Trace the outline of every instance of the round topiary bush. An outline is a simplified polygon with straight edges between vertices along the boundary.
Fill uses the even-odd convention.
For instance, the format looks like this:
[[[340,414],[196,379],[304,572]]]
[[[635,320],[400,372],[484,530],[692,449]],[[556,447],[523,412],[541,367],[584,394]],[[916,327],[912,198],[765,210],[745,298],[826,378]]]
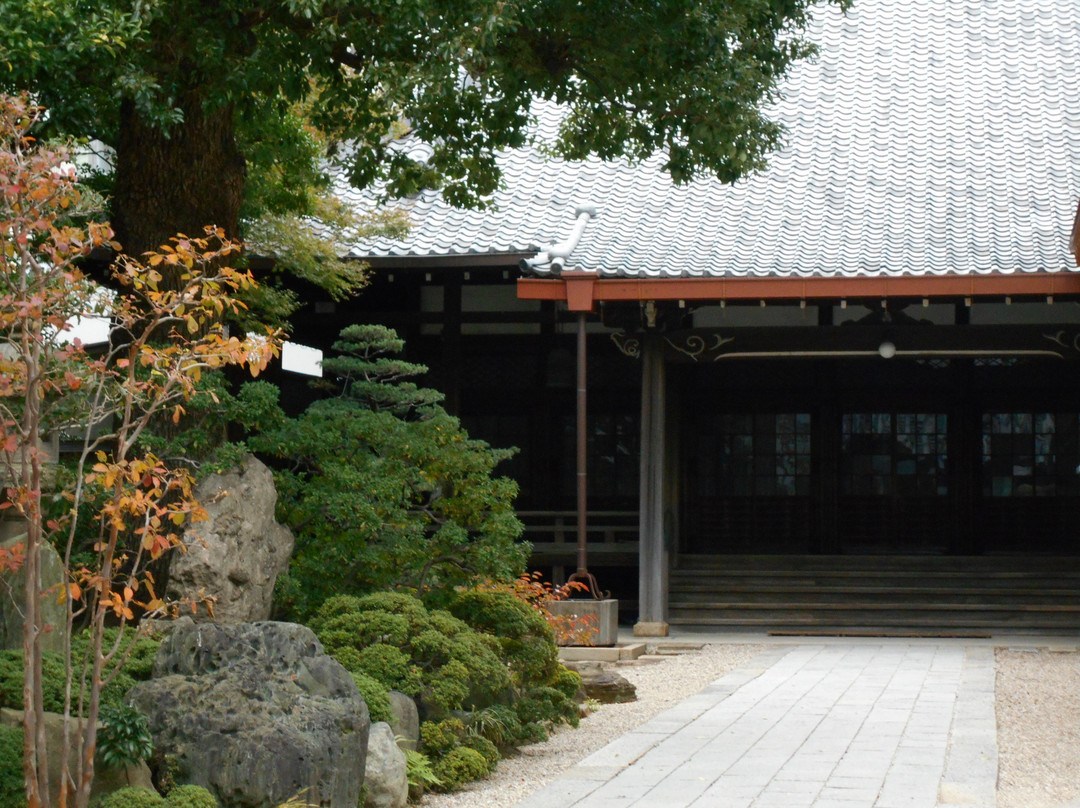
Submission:
[[[388,689],[397,689],[417,697],[421,711],[428,718],[439,717],[453,711],[473,709],[495,703],[512,685],[496,638],[478,632],[447,612],[427,609],[417,598],[399,593],[386,592],[361,597],[341,596],[327,600],[311,623],[326,651],[352,672],[369,675]]]
[[[553,631],[541,613],[510,593],[497,591],[461,590],[455,596],[448,608],[451,613],[475,629],[496,637],[517,686],[527,686],[532,683],[545,683],[555,675],[559,667],[557,647]]]
[[[463,746],[474,750],[480,753],[484,758],[487,764],[488,773],[494,770],[500,757],[497,747],[489,740],[481,735],[473,734],[466,734],[462,742]]]
[[[425,722],[420,726],[421,744],[422,751],[434,758],[442,757],[461,744],[466,732],[463,722],[456,718],[449,718],[438,722]]]
[[[218,803],[215,797],[206,788],[195,785],[180,785],[170,791],[165,800],[166,808],[218,808]]]
[[[465,783],[482,778],[487,775],[489,771],[487,762],[481,753],[468,747],[459,747],[452,750],[435,764],[435,773],[441,784],[438,789],[445,791],[451,791],[455,790]]]
[[[99,808],[166,808],[166,801],[156,792],[145,788],[128,786],[121,788],[105,796],[99,804]]]
[[[25,808],[26,803],[22,764],[23,742],[24,734],[22,728],[14,727],[0,726],[0,808]]]

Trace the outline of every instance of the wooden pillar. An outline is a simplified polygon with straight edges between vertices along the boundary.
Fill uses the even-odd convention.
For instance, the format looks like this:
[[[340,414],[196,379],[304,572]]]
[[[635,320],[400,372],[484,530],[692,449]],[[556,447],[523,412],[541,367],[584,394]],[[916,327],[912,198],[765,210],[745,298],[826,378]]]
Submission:
[[[444,286],[442,342],[443,351],[442,368],[442,391],[445,397],[443,403],[444,408],[453,415],[460,415],[461,374],[463,366],[461,333],[462,327],[462,279],[458,274],[452,274],[447,280]]]
[[[642,364],[641,455],[639,553],[639,617],[634,629],[635,636],[666,636],[668,632],[667,616],[668,604],[668,542],[665,534],[666,490],[665,482],[667,417],[666,412],[666,383],[662,341],[658,335],[650,334],[643,339]]]
[[[665,539],[669,569],[677,567],[681,546],[683,514],[682,487],[683,474],[682,465],[682,449],[683,443],[680,414],[684,399],[682,374],[674,373],[677,368],[672,367],[671,374],[665,371],[665,404],[666,416],[665,455],[666,459],[664,471]]]

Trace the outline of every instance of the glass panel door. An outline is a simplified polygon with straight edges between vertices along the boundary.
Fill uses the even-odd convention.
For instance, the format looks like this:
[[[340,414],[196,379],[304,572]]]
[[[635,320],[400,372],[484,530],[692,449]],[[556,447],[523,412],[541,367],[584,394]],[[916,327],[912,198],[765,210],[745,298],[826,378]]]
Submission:
[[[984,549],[1002,552],[1076,553],[1079,548],[1077,516],[1080,512],[1080,417],[1076,412],[999,411],[982,413],[982,491],[975,519]]]
[[[839,537],[844,552],[934,552],[944,550],[948,542],[948,417],[943,412],[848,412],[842,416],[839,473]]]
[[[703,553],[742,553],[807,552],[812,529],[811,486],[812,437],[810,413],[758,413],[723,413],[703,420],[687,447],[687,551]]]

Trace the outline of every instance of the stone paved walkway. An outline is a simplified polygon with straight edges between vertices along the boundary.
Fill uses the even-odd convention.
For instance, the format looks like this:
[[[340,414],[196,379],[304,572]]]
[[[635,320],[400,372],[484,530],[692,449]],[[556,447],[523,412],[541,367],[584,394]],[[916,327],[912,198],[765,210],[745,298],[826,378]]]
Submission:
[[[519,808],[691,808],[931,808],[956,805],[994,808],[997,763],[993,648],[954,641],[872,641],[837,641],[776,647],[585,759],[553,783],[519,804]]]

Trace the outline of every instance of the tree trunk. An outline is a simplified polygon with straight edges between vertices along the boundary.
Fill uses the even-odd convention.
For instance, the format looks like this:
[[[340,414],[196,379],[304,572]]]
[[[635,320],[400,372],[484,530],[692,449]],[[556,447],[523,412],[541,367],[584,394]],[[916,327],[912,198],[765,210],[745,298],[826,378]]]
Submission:
[[[223,227],[227,235],[236,239],[245,180],[245,161],[236,144],[232,105],[204,111],[201,96],[194,94],[182,99],[183,122],[166,130],[142,119],[131,101],[122,102],[120,113],[120,135],[117,147],[116,179],[111,218],[117,238],[127,253],[136,256],[157,248],[179,232],[194,237],[201,236],[207,225]]]

